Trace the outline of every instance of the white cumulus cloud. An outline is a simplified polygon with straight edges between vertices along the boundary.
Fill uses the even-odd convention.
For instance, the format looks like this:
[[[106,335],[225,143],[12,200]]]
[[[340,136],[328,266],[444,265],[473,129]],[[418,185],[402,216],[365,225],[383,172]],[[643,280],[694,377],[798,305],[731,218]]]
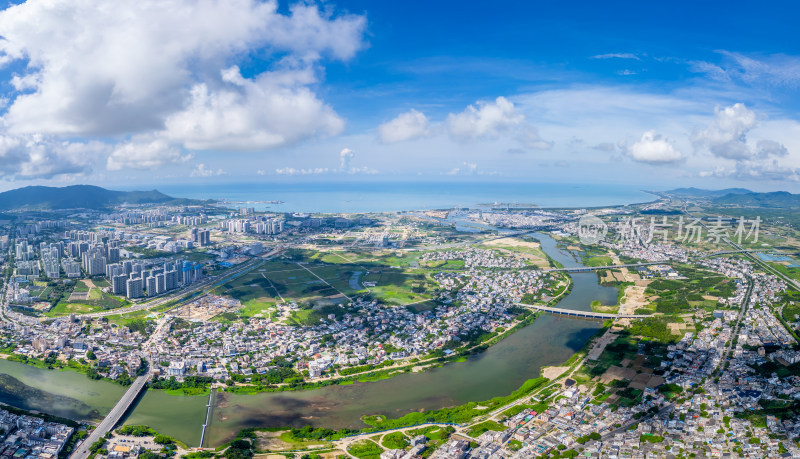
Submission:
[[[342,131],[344,123],[329,106],[320,101],[312,91],[297,82],[309,77],[307,73],[299,78],[285,78],[286,74],[264,73],[254,80],[242,78],[238,67],[233,67],[222,72],[222,86],[213,91],[205,82],[191,88],[191,100],[185,110],[170,115],[166,121],[165,137],[184,144],[189,149],[261,150],[286,145],[315,134],[334,135]]]
[[[716,108],[714,120],[705,128],[694,133],[691,139],[696,146],[706,146],[712,154],[719,157],[731,159],[748,159],[752,154],[747,142],[746,135],[756,124],[756,114],[741,103],[737,103],[731,106],[722,108]]]
[[[679,162],[684,158],[682,153],[676,149],[667,139],[651,130],[644,133],[640,140],[627,147],[625,151],[628,157],[635,161],[653,164],[662,164]]]
[[[345,148],[340,151],[339,155],[340,159],[340,168],[342,171],[346,171],[350,169],[350,163],[354,155],[353,151],[349,148]]]
[[[418,138],[428,136],[430,133],[429,121],[425,114],[412,108],[410,111],[401,114],[392,120],[382,124],[378,127],[378,131],[380,139],[383,143],[394,143]]]
[[[134,169],[143,170],[153,169],[168,164],[185,162],[192,158],[192,154],[185,154],[178,148],[161,139],[153,140],[135,140],[123,143],[117,144],[108,157],[106,166],[108,170]]]
[[[283,13],[275,0],[121,0],[111,3],[100,0],[29,0],[0,11],[0,66],[17,60],[25,65],[21,71],[6,78],[11,89],[0,134],[99,138],[109,143],[139,135],[161,138],[179,147],[191,149],[257,150],[283,146],[312,136],[337,134],[343,129],[343,120],[315,94],[323,59],[349,59],[364,46],[365,16],[333,14],[330,9],[300,2]],[[244,77],[233,64],[252,51],[270,59],[270,67],[258,75]],[[111,169],[142,163],[123,159],[124,146],[108,148],[116,154],[107,162]]]
[[[713,119],[705,129],[695,131],[691,139],[696,148],[701,149],[706,148],[714,156],[731,160],[744,161],[759,160],[769,158],[784,157],[788,155],[788,150],[782,143],[769,139],[760,139],[754,142],[749,141],[748,136],[757,125],[757,114],[741,103],[737,103],[731,106],[715,109],[715,115]]]
[[[190,174],[191,177],[199,177],[203,178],[215,176],[223,175],[226,173],[221,169],[217,169],[216,171],[207,167],[204,163],[200,163],[196,165],[196,166]]]
[[[329,168],[299,168],[287,167],[285,168],[277,168],[275,172],[279,175],[286,175],[290,176],[297,175],[320,175],[329,173]]]
[[[45,179],[81,175],[91,170],[92,163],[99,157],[109,151],[107,145],[99,142],[69,142],[39,135],[0,135],[0,176],[9,179]]]
[[[469,105],[463,112],[449,115],[446,121],[447,127],[451,136],[457,139],[474,139],[484,137],[495,137],[501,132],[513,126],[521,124],[525,119],[523,115],[517,111],[512,102],[501,96],[493,102],[479,102],[475,105]]]
[[[493,102],[480,101],[475,105],[470,105],[463,111],[459,113],[450,113],[445,122],[449,134],[454,140],[463,141],[497,138],[504,134],[510,135],[525,147],[532,149],[550,149],[554,143],[541,139],[536,128],[526,121],[525,116],[517,110],[513,103],[504,97],[500,96]]]

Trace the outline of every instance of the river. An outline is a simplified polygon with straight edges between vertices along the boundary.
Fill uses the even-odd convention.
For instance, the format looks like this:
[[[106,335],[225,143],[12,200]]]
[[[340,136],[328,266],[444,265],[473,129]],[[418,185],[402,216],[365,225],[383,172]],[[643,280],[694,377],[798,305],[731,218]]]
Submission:
[[[532,324],[518,331],[482,353],[459,363],[453,363],[421,373],[409,373],[374,382],[333,386],[307,391],[265,393],[250,395],[216,393],[211,421],[206,434],[205,446],[214,446],[229,440],[242,428],[256,426],[314,425],[335,428],[364,426],[359,419],[365,414],[381,414],[395,418],[413,410],[427,410],[484,400],[512,392],[526,380],[538,376],[542,366],[561,364],[585,344],[601,325],[597,322],[543,314]],[[146,424],[160,432],[177,438],[191,445],[198,445],[208,397],[182,397],[167,395],[160,391],[147,391],[125,422],[129,424]],[[52,372],[1,361],[0,372],[10,374],[28,385],[55,394],[69,396],[104,414],[123,390],[114,384],[89,380],[81,375],[64,371]],[[599,300],[606,304],[614,304],[617,299],[617,289],[600,286],[594,273],[572,273],[572,291],[558,303],[558,307],[589,311],[591,300]],[[557,248],[554,240],[549,235],[536,233],[534,237],[541,241],[543,251],[568,268],[581,266],[572,253]],[[77,378],[83,378],[76,387]]]

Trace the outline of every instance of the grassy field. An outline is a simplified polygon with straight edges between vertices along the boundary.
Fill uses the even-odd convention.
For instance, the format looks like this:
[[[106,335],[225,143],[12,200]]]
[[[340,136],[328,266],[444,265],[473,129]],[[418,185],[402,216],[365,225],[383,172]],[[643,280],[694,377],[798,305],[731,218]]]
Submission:
[[[82,314],[120,308],[129,304],[127,300],[108,294],[96,288],[90,289],[89,300],[82,300],[71,302],[62,298],[51,310],[44,314],[46,317],[55,317],[72,314]],[[84,285],[80,282],[79,285]]]
[[[372,440],[361,440],[350,445],[348,452],[352,455],[360,459],[377,459],[384,450]]]
[[[54,317],[72,314],[83,314],[97,312],[102,310],[101,307],[94,305],[79,303],[73,303],[65,301],[61,301],[44,315],[48,317]]]
[[[467,432],[468,435],[472,437],[477,437],[479,436],[487,431],[502,431],[506,430],[506,426],[494,421],[489,420],[475,425],[470,428]]]
[[[240,315],[247,317],[268,317],[270,311],[276,311],[275,301],[269,302],[260,301],[256,299],[252,299],[243,303],[244,308],[240,311]]]
[[[592,256],[584,261],[584,264],[589,267],[608,266],[612,265],[613,263],[611,258],[607,256]]]
[[[767,264],[783,274],[791,278],[796,280],[800,280],[800,268],[789,267],[784,264],[780,263],[771,262]]]
[[[109,323],[114,323],[120,326],[125,326],[131,321],[137,319],[152,319],[152,312],[147,310],[139,310],[141,311],[136,311],[122,315],[119,314],[107,316],[106,319],[108,319]]]
[[[219,286],[213,293],[224,295],[229,295],[243,302],[245,308],[243,315],[252,316],[273,308],[280,301],[293,301],[300,305],[308,304],[315,305],[342,304],[349,302],[348,297],[370,296],[388,304],[401,305],[431,300],[430,290],[437,285],[428,277],[425,270],[394,268],[372,262],[364,265],[349,262],[337,254],[329,253],[318,253],[308,257],[319,261],[312,263],[297,263],[282,261],[267,262],[259,269]],[[294,317],[299,323],[305,321],[304,312],[297,311]],[[341,254],[348,259],[358,253]],[[375,287],[364,287],[365,283],[375,283]],[[334,263],[326,263],[321,260],[339,261]]]
[[[109,287],[111,286],[110,282],[106,279],[102,278],[98,279],[93,279],[93,283],[96,287],[100,288],[104,288]]]
[[[309,270],[295,263],[283,262],[269,262],[257,270],[226,283],[216,289],[215,293],[229,295],[245,303],[254,301],[265,305],[277,302],[282,298],[300,303],[318,300],[326,297],[339,296],[342,303],[347,300],[340,293],[355,293],[349,288],[344,292],[328,285],[309,271],[320,269],[313,265],[309,266]],[[337,277],[327,282],[341,284]],[[330,276],[333,270],[328,270],[322,274]],[[346,268],[340,268],[339,271],[346,271]],[[335,267],[338,265],[321,265]]]
[[[363,279],[364,282],[376,282],[376,287],[370,287],[370,295],[386,303],[390,304],[401,305],[433,299],[429,292],[436,284],[428,279],[423,271],[415,271],[415,272],[389,268],[376,271],[370,271]]]

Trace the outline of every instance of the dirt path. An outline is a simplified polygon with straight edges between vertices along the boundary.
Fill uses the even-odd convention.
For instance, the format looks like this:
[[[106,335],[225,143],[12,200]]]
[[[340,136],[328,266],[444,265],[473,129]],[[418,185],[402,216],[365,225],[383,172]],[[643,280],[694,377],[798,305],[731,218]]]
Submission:
[[[597,360],[607,345],[614,341],[616,338],[618,336],[609,329],[604,334],[604,335],[595,342],[592,348],[587,354],[586,360]]]
[[[552,381],[570,368],[567,366],[556,366],[554,367],[548,367],[543,370],[542,376]]]

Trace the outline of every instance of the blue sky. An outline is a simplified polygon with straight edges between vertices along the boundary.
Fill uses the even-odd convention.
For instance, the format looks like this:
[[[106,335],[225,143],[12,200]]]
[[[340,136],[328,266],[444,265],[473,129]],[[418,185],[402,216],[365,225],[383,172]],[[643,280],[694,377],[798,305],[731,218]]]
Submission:
[[[756,7],[750,2],[631,2],[568,4],[561,2],[376,2],[274,3],[251,0],[183,0],[141,1],[47,0],[4,5],[0,15],[0,175],[4,189],[30,184],[93,183],[110,186],[156,186],[160,183],[215,183],[235,181],[293,181],[460,180],[619,183],[665,187],[691,185],[712,188],[729,186],[800,191],[800,98],[800,44],[793,39],[799,6],[792,2],[774,2]]]

